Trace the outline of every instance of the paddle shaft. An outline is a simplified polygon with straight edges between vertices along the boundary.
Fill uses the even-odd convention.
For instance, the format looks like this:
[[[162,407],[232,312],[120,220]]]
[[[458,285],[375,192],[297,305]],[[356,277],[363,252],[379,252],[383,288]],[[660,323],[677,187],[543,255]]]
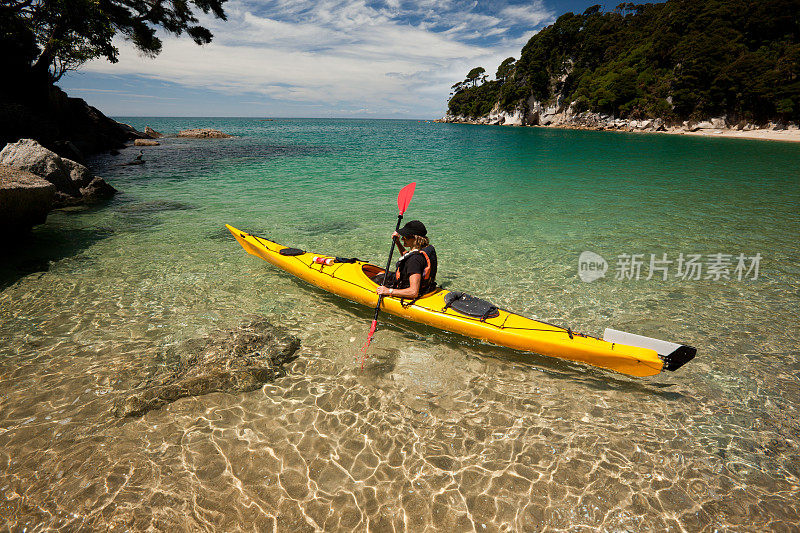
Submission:
[[[389,276],[389,271],[396,242],[393,236],[389,255],[382,285],[387,287],[387,283]],[[377,321],[384,296],[379,294],[379,297],[374,316],[373,321]],[[403,213],[399,214],[395,231],[396,233],[399,229],[403,217]]]

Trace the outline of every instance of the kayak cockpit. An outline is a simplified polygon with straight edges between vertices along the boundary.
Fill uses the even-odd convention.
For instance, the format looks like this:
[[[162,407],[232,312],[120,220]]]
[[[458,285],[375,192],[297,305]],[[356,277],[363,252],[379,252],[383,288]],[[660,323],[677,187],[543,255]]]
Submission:
[[[377,285],[374,279],[375,277],[384,273],[384,269],[371,264],[366,263],[362,265],[362,271],[366,276],[371,281]]]

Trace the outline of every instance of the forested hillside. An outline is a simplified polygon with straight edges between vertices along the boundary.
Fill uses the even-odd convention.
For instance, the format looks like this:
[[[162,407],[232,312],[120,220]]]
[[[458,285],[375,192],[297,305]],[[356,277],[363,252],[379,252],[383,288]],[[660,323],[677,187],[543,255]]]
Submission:
[[[626,118],[661,118],[667,121],[698,120],[726,114],[728,121],[765,122],[769,121],[798,122],[800,116],[800,0],[669,0],[665,3],[636,5],[623,3],[611,12],[601,12],[597,5],[580,14],[567,13],[532,37],[522,50],[519,60],[507,59],[499,68],[495,80],[489,81],[479,75],[454,85],[447,112],[452,116],[477,117],[486,115],[498,101],[502,110],[524,109],[532,100],[551,105],[571,105],[572,112],[591,111]]]

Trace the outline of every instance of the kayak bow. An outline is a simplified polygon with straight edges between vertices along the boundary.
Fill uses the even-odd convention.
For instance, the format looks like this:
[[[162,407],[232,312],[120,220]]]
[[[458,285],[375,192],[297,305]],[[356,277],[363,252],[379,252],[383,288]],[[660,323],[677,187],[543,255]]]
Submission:
[[[409,320],[514,349],[584,363],[638,377],[655,375],[664,370],[675,370],[693,358],[697,351],[692,347],[607,329],[605,334],[606,340],[574,332],[569,329],[532,319],[501,309],[495,309],[491,316],[472,316],[451,307],[460,294],[439,288],[413,302],[389,296],[383,298],[382,309],[389,313]],[[334,259],[332,255],[314,254],[290,248],[264,238],[255,236],[226,225],[241,246],[248,252],[295,276],[320,288],[354,302],[373,308],[378,304],[377,283],[372,279],[385,270],[364,261],[326,263],[313,261],[315,256]]]

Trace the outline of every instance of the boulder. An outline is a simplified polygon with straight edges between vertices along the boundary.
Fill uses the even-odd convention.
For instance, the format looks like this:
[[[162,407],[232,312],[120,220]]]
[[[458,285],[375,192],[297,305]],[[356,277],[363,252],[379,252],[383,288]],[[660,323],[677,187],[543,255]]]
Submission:
[[[7,144],[0,153],[0,163],[31,172],[45,179],[56,186],[57,191],[74,196],[79,195],[79,189],[72,182],[69,168],[61,157],[41,145],[37,141],[30,139],[22,139],[18,142]]]
[[[246,392],[260,388],[263,384],[285,375],[283,365],[295,359],[300,345],[298,338],[260,318],[236,328],[214,332],[207,338],[188,341],[164,354],[165,366],[167,370],[145,382],[140,388],[117,399],[111,412],[117,417],[136,416],[184,397],[201,395],[216,392]]]
[[[161,137],[164,135],[161,133],[156,131],[149,126],[145,126],[144,133],[152,139],[156,139]]]
[[[703,129],[714,129],[713,124],[709,121],[702,121],[697,123],[691,123],[687,129],[688,131],[693,132]]]
[[[199,138],[205,139],[210,138],[229,138],[233,136],[224,133],[218,130],[207,128],[200,128],[198,129],[191,129],[183,130],[178,133],[178,137]]]
[[[712,125],[713,129],[725,129],[727,128],[727,124],[726,117],[719,117],[717,118],[713,118],[709,121]]]
[[[82,197],[84,203],[89,204],[99,203],[111,197],[119,191],[109,184],[103,179],[99,177],[94,177],[88,184],[80,189]]]
[[[22,170],[26,170],[43,178],[55,186],[55,198],[52,207],[58,207],[81,204],[87,199],[94,202],[116,192],[114,188],[107,184],[100,177],[95,177],[87,167],[72,160],[62,157],[31,139],[21,139],[20,141],[6,145],[0,153],[0,163]]]
[[[69,173],[70,179],[73,185],[79,189],[85,187],[96,178],[87,167],[70,159],[62,158],[62,160]]]
[[[161,144],[157,141],[152,139],[135,139],[134,144],[136,146],[158,146]]]
[[[27,232],[32,226],[44,223],[48,212],[52,207],[56,191],[55,186],[48,181],[28,171],[0,164],[0,224],[3,228],[2,240],[11,240],[21,232]]]

